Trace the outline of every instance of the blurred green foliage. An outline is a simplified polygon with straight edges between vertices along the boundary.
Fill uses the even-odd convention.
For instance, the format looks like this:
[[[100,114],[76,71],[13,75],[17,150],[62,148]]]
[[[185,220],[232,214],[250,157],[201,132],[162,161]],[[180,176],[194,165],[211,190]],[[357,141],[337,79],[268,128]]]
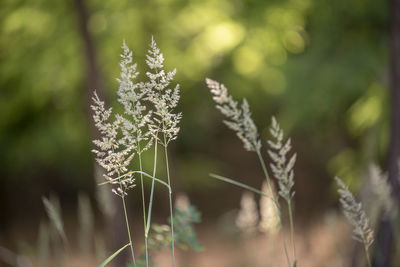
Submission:
[[[358,177],[365,162],[374,158],[383,158],[387,145],[388,35],[388,18],[387,1],[361,0],[352,1],[302,0],[217,0],[141,0],[137,1],[119,0],[87,0],[86,4],[89,12],[88,28],[95,41],[96,54],[101,71],[102,89],[114,98],[117,83],[120,46],[124,38],[133,50],[137,62],[142,62],[150,39],[153,34],[166,58],[167,69],[178,68],[177,80],[182,86],[182,101],[179,108],[184,114],[180,138],[173,153],[190,157],[177,157],[175,166],[195,166],[191,169],[182,167],[184,179],[190,176],[190,169],[198,182],[203,185],[209,170],[208,166],[223,167],[218,155],[220,150],[235,151],[239,145],[222,125],[203,81],[206,76],[224,82],[234,95],[248,99],[263,136],[271,115],[276,114],[285,130],[294,132],[294,145],[307,170],[301,175],[317,178],[317,174],[341,175],[345,180]],[[86,92],[97,88],[86,88],[86,58],[73,1],[27,0],[3,0],[0,12],[0,144],[2,151],[0,156],[1,178],[4,182],[39,177],[58,180],[73,188],[93,183],[91,176],[92,160],[90,153],[90,121],[86,112],[88,106]],[[195,187],[196,181],[191,180],[183,186]],[[203,164],[192,163],[197,157]]]

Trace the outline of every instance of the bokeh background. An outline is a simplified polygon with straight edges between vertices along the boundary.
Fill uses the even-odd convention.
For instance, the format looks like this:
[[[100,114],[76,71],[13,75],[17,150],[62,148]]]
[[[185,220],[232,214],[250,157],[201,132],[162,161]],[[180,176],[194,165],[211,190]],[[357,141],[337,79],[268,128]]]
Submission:
[[[216,109],[204,81],[206,76],[223,82],[237,99],[247,98],[264,144],[269,135],[267,131],[272,115],[276,116],[286,133],[292,137],[294,149],[297,153],[295,197],[299,237],[322,235],[316,242],[322,242],[331,234],[328,229],[342,229],[340,215],[333,177],[338,174],[355,193],[360,189],[368,162],[376,162],[386,169],[390,135],[390,21],[388,1],[360,0],[349,1],[303,0],[266,1],[248,0],[136,0],[76,0],[60,1],[38,0],[2,0],[0,11],[0,246],[33,256],[40,223],[46,216],[41,197],[53,193],[59,197],[68,235],[75,236],[76,214],[78,193],[88,194],[94,210],[96,229],[101,232],[105,224],[96,200],[95,164],[91,150],[95,134],[89,108],[91,94],[96,89],[105,98],[108,105],[120,109],[116,100],[120,47],[124,39],[133,51],[139,70],[143,71],[146,50],[153,35],[164,55],[167,69],[177,68],[176,80],[181,86],[181,101],[177,109],[184,114],[179,137],[171,146],[171,161],[175,193],[184,192],[203,214],[203,221],[198,227],[200,240],[206,249],[199,254],[188,253],[185,258],[231,258],[235,249],[223,245],[232,240],[248,248],[269,245],[265,240],[240,239],[234,229],[234,213],[240,206],[241,190],[208,177],[209,172],[219,173],[260,188],[263,176],[255,155],[244,150],[240,141],[222,122],[222,117]],[[350,249],[342,252],[343,262],[317,266],[346,266],[353,252],[352,241],[345,235],[339,241]],[[165,200],[167,196],[160,193],[155,203],[155,217],[162,221],[168,214]],[[129,203],[132,219],[140,224],[140,206],[135,192],[130,194]],[[269,266],[252,263],[228,263],[222,261],[214,264],[204,262],[202,266]],[[151,154],[144,166],[151,171]],[[310,244],[304,251],[304,257],[313,250]],[[329,227],[333,217],[337,220]]]

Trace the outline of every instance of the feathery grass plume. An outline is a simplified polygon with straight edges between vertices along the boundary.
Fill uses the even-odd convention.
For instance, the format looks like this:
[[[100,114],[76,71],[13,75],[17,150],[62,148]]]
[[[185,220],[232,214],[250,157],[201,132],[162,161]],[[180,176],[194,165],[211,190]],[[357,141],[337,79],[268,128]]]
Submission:
[[[370,203],[378,209],[376,213],[378,213],[383,210],[383,216],[389,216],[393,210],[394,202],[392,196],[392,192],[390,184],[388,182],[387,174],[382,173],[381,169],[375,164],[371,163],[368,167],[368,185],[369,183],[368,190],[370,191],[369,198],[375,203]]]
[[[172,88],[169,87],[176,73],[176,69],[170,72],[166,72],[163,68],[164,58],[153,37],[146,58],[146,63],[150,69],[146,74],[149,80],[145,84],[146,91],[147,95],[145,99],[154,105],[152,122],[149,124],[149,128],[155,141],[155,160],[153,177],[155,174],[156,168],[157,142],[164,146],[164,150],[167,178],[169,189],[169,200],[171,233],[172,265],[175,266],[175,258],[174,245],[175,241],[174,234],[174,221],[172,199],[171,183],[169,167],[168,152],[168,144],[172,141],[176,139],[180,129],[178,125],[182,117],[182,113],[173,113],[179,101],[180,97],[179,84]],[[152,202],[154,186],[154,179],[152,185],[150,202]],[[149,214],[152,212],[149,204]],[[149,228],[147,225],[147,233]],[[161,134],[162,138],[158,135]]]
[[[79,229],[78,233],[79,247],[81,253],[88,255],[91,251],[92,244],[93,240],[93,214],[92,209],[88,195],[83,193],[79,193],[78,198],[78,213]]]
[[[173,111],[179,102],[180,96],[179,84],[172,88],[169,87],[176,73],[176,69],[170,72],[163,71],[164,58],[153,37],[146,58],[146,63],[151,71],[146,72],[149,81],[145,83],[146,93],[147,93],[146,100],[150,101],[154,106],[154,116],[152,121],[149,125],[151,131],[154,137],[157,138],[159,133],[164,134],[164,140],[158,140],[165,146],[171,141],[176,139],[180,129],[178,125],[182,117],[182,113],[173,113]]]
[[[213,95],[213,99],[216,103],[217,107],[228,120],[224,120],[224,123],[235,132],[239,138],[243,142],[244,148],[248,151],[252,151],[256,153],[263,171],[269,191],[268,195],[271,196],[272,200],[275,204],[276,212],[280,214],[276,195],[274,190],[267,170],[266,165],[261,153],[261,141],[259,140],[259,136],[257,128],[251,116],[249,105],[246,99],[244,99],[240,107],[237,101],[228,93],[228,89],[222,84],[206,77],[206,83],[208,87]],[[278,218],[280,223],[286,257],[288,266],[291,266],[290,260],[288,255],[286,242],[282,228],[281,219],[279,214]],[[292,240],[294,239],[293,232],[294,232],[290,201],[288,201],[292,234]],[[229,182],[244,188],[249,189],[248,186],[229,179]],[[293,242],[294,260],[294,264],[296,266],[295,247]],[[225,178],[221,180],[228,182]],[[217,176],[211,176],[215,178]]]
[[[245,191],[242,196],[241,201],[241,207],[237,216],[236,220],[236,224],[238,228],[248,234],[253,233],[256,229],[256,228],[258,221],[258,214],[257,205],[254,199],[254,195],[252,193]]]
[[[59,201],[57,197],[53,195],[51,195],[49,199],[43,196],[42,200],[46,209],[46,212],[49,218],[51,223],[63,242],[64,248],[68,248],[68,241],[64,230],[64,226],[61,214],[61,209]]]
[[[296,160],[296,156],[295,152],[288,160],[288,154],[291,148],[291,141],[289,138],[285,143],[283,139],[284,135],[283,131],[278,123],[274,117],[272,117],[272,124],[270,128],[270,132],[274,140],[267,140],[270,147],[268,153],[273,163],[270,164],[273,173],[278,182],[279,188],[279,195],[287,201],[288,207],[291,235],[291,239],[293,251],[294,263],[295,267],[297,263],[296,255],[295,236],[293,213],[292,206],[292,199],[295,193],[296,192],[292,191],[294,184],[294,173],[293,168]]]
[[[259,228],[261,232],[268,233],[276,233],[279,229],[280,225],[279,216],[275,205],[270,194],[268,186],[266,182],[263,182],[262,188],[262,192],[267,196],[270,196],[268,197],[261,197],[260,200],[260,211],[261,219],[259,224]]]
[[[206,78],[206,83],[210,90],[213,95],[213,100],[217,103],[216,107],[220,110],[222,114],[228,118],[228,120],[224,120],[224,123],[231,129],[236,132],[237,135],[244,144],[244,148],[248,151],[253,151],[255,152],[261,149],[261,143],[259,139],[259,135],[255,124],[251,117],[249,105],[246,99],[244,99],[240,107],[238,103],[228,92],[227,88],[222,84],[218,83],[218,82],[208,78]]]
[[[125,201],[126,191],[135,186],[135,180],[131,172],[128,172],[128,167],[134,155],[132,151],[132,147],[123,146],[124,141],[117,136],[122,125],[121,116],[116,116],[114,121],[110,122],[110,118],[112,114],[112,108],[105,109],[104,102],[100,100],[96,92],[95,91],[93,99],[94,103],[91,107],[94,112],[93,118],[96,126],[101,135],[101,139],[94,140],[93,143],[99,148],[91,150],[96,156],[97,163],[104,168],[107,173],[103,174],[107,182],[115,186],[112,190],[112,192],[121,197],[123,206],[126,225],[129,241],[129,243],[113,254],[102,263],[105,265],[115,257],[116,253],[117,254],[126,247],[130,246],[132,258],[134,266],[136,265],[128,218],[127,214]]]
[[[240,108],[237,101],[228,93],[228,89],[222,84],[208,78],[206,78],[206,83],[213,95],[213,100],[217,103],[216,107],[220,110],[222,114],[230,120],[224,120],[224,123],[235,132],[239,138],[243,142],[244,148],[248,151],[252,151],[256,153],[259,159],[266,180],[273,200],[276,200],[275,193],[273,190],[267,169],[266,170],[265,162],[261,154],[261,141],[259,140],[259,136],[257,128],[251,116],[249,105],[246,99],[244,99]]]
[[[149,128],[152,118],[152,111],[147,109],[144,103],[147,91],[147,87],[146,89],[144,82],[134,83],[134,79],[140,74],[136,71],[136,64],[133,63],[132,52],[128,47],[124,41],[122,46],[123,52],[121,56],[120,68],[121,67],[120,79],[117,79],[119,83],[119,87],[118,91],[119,101],[124,107],[124,113],[130,118],[128,119],[120,115],[121,122],[123,120],[122,129],[123,136],[122,141],[127,148],[130,148],[138,154],[139,164],[139,170],[143,171],[141,154],[151,147],[153,139]],[[141,195],[142,199],[143,221],[144,229],[146,229],[146,213],[145,194],[143,179],[143,175],[140,173]],[[148,265],[148,254],[146,230],[145,232],[146,265]]]
[[[120,116],[116,116],[114,121],[110,123],[110,118],[112,114],[112,108],[105,109],[104,102],[100,100],[96,92],[94,92],[94,97],[91,99],[95,102],[91,107],[94,112],[93,118],[96,126],[101,135],[101,139],[94,140],[93,142],[98,148],[91,151],[96,154],[96,161],[108,172],[102,176],[111,184],[116,185],[116,189],[111,189],[114,193],[120,196],[127,195],[126,191],[135,186],[134,182],[135,180],[132,174],[128,172],[127,168],[135,154],[131,152],[132,147],[122,148],[121,146],[122,140],[117,136],[122,123]]]
[[[120,78],[117,79],[119,83],[118,96],[119,96],[118,100],[124,107],[124,111],[125,115],[129,116],[129,120],[119,115],[120,120],[122,121],[122,125],[121,129],[124,136],[121,140],[124,145],[140,154],[150,148],[152,141],[148,127],[151,122],[152,111],[147,109],[144,102],[146,95],[146,89],[143,83],[134,83],[134,80],[139,73],[135,70],[137,65],[133,63],[132,51],[128,47],[124,41],[122,46],[123,52],[121,55],[121,60],[120,65],[121,69]],[[143,146],[140,145],[144,142]]]
[[[362,243],[364,246],[369,266],[370,266],[370,262],[369,258],[368,249],[372,244],[374,239],[373,238],[374,233],[373,232],[369,225],[369,220],[361,204],[356,201],[353,195],[348,188],[340,178],[334,177],[339,187],[338,192],[340,196],[340,202],[342,206],[343,212],[349,223],[353,229],[352,233],[354,239]]]
[[[291,140],[289,139],[284,143],[283,137],[284,135],[283,131],[278,123],[274,117],[272,117],[272,124],[270,128],[270,132],[274,139],[273,141],[269,140],[268,143],[270,147],[268,153],[273,162],[270,166],[274,175],[278,182],[279,188],[279,193],[288,203],[294,195],[295,191],[291,192],[294,185],[294,173],[293,169],[296,159],[296,154],[293,154],[291,158],[288,161],[287,155],[291,148]]]

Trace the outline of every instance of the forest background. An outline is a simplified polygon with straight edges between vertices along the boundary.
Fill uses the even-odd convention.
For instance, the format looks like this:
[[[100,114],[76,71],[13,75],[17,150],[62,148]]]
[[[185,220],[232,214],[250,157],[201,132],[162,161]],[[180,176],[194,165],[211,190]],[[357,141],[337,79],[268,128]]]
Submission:
[[[385,170],[390,170],[389,179],[398,174],[393,169],[394,157],[400,155],[399,141],[394,142],[395,111],[400,105],[395,105],[396,75],[392,75],[396,60],[395,44],[397,30],[393,28],[398,1],[356,0],[352,1],[302,0],[268,1],[246,0],[193,1],[173,0],[45,1],[3,0],[0,11],[0,245],[15,249],[20,239],[34,240],[40,221],[45,215],[41,197],[53,192],[58,195],[66,218],[73,219],[79,192],[86,192],[94,203],[96,187],[91,141],[94,131],[89,108],[90,96],[95,89],[110,102],[115,104],[121,42],[125,40],[133,51],[137,62],[142,62],[153,34],[166,59],[166,69],[177,68],[176,80],[182,85],[181,102],[177,108],[184,113],[178,141],[173,145],[171,158],[174,169],[174,187],[177,192],[185,192],[202,213],[204,231],[212,231],[226,213],[239,207],[241,191],[215,181],[208,176],[209,172],[223,173],[259,188],[262,174],[255,162],[255,156],[243,151],[240,142],[222,123],[204,83],[204,77],[214,78],[226,84],[233,96],[247,98],[263,140],[268,136],[267,128],[272,115],[276,116],[287,133],[291,135],[298,158],[296,169],[296,218],[305,227],[338,205],[333,178],[340,175],[354,193],[360,190],[368,164],[375,161]],[[155,200],[155,217],[166,217],[165,196]],[[130,209],[138,208],[136,196],[130,199]]]

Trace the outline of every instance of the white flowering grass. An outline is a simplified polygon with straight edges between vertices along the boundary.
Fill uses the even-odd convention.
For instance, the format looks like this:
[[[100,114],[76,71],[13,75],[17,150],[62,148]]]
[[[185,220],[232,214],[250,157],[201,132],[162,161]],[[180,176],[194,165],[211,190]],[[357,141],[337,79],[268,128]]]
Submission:
[[[238,228],[245,232],[249,234],[253,233],[256,229],[258,223],[259,215],[258,217],[257,205],[255,201],[254,196],[251,192],[245,191],[242,196],[241,201],[241,207],[237,216],[235,222]]]
[[[152,103],[154,107],[154,116],[150,128],[154,137],[165,147],[172,141],[176,139],[179,132],[179,123],[182,117],[182,113],[175,113],[174,111],[179,101],[180,97],[179,84],[177,84],[173,87],[170,87],[176,73],[176,69],[170,72],[166,72],[164,69],[164,58],[153,37],[147,56],[146,63],[151,70],[145,73],[149,81],[145,83],[147,95],[146,99]],[[160,139],[159,133],[162,135]]]
[[[263,159],[260,151],[262,146],[256,126],[252,118],[248,102],[244,99],[241,105],[232,97],[224,85],[210,79],[206,79],[206,83],[212,94],[217,108],[225,117],[224,123],[235,132],[246,150],[257,153],[259,159],[264,172],[267,186],[263,186],[263,192],[257,189],[231,179],[213,174],[209,174],[214,178],[230,183],[263,196],[260,203],[261,209],[261,221],[259,227],[269,229],[270,226],[276,224],[273,220],[275,210],[284,242],[284,246],[288,267],[297,265],[296,251],[294,235],[293,200],[294,194],[294,167],[296,160],[296,154],[291,152],[291,140],[284,137],[284,133],[276,119],[272,116],[272,123],[269,129],[272,139],[267,141],[268,145],[268,154],[271,160],[269,167],[279,187],[279,196],[287,202],[291,234],[291,242],[293,250],[293,260],[291,261],[287,251],[286,241],[282,229],[281,210],[278,203]],[[340,202],[345,216],[352,227],[353,238],[364,245],[368,266],[371,266],[368,249],[373,244],[373,231],[370,226],[370,221],[361,203],[357,202],[348,188],[337,176],[336,181],[339,187]],[[385,175],[374,165],[370,165],[369,170],[369,178],[370,196],[379,210],[383,210],[383,216],[387,216],[393,209],[393,203],[390,186]],[[242,197],[241,208],[236,222],[239,227],[245,230],[252,229],[258,219],[258,215],[255,203],[250,193],[246,192]],[[268,188],[267,192],[264,187]]]
[[[272,171],[274,176],[278,182],[279,188],[279,195],[287,202],[288,208],[292,244],[294,260],[296,264],[296,249],[294,237],[294,223],[293,214],[292,199],[295,192],[293,191],[294,181],[294,170],[293,170],[296,159],[296,154],[294,154],[289,158],[288,154],[291,148],[291,142],[290,138],[284,141],[284,133],[280,126],[274,117],[272,117],[272,124],[270,128],[270,132],[274,140],[268,140],[269,148],[268,153],[272,161],[270,167]]]
[[[293,168],[295,160],[295,155],[287,162],[286,155],[289,151],[290,147],[290,141],[284,145],[282,144],[283,138],[283,132],[273,117],[273,124],[271,128],[271,133],[276,140],[268,142],[272,150],[268,151],[273,161],[271,165],[274,175],[278,182],[280,189],[279,193],[288,203],[289,216],[291,233],[291,239],[293,250],[293,265],[291,262],[287,249],[286,239],[282,228],[281,215],[277,197],[274,192],[271,180],[261,153],[262,144],[260,140],[257,128],[252,118],[250,108],[246,99],[243,100],[241,105],[230,95],[227,88],[222,84],[218,82],[207,78],[206,83],[212,94],[217,108],[225,117],[224,123],[235,132],[238,137],[242,142],[246,151],[256,152],[265,177],[269,192],[265,193],[253,188],[228,178],[212,174],[213,177],[257,193],[264,197],[269,198],[275,205],[276,211],[279,219],[286,258],[289,267],[297,264],[294,235],[294,227],[292,207],[292,199],[294,192],[292,189],[294,184],[294,175]]]
[[[340,196],[340,202],[342,206],[343,212],[349,223],[352,227],[353,238],[363,244],[365,250],[368,266],[371,266],[368,249],[372,245],[374,238],[373,239],[374,234],[369,224],[369,220],[363,208],[361,203],[357,202],[352,194],[347,187],[339,177],[334,177],[339,187],[338,192]]]
[[[172,266],[175,266],[174,240],[174,220],[172,208],[172,195],[168,156],[168,146],[170,142],[176,139],[179,132],[179,123],[183,114],[174,111],[179,101],[179,84],[172,88],[169,87],[173,81],[176,70],[167,73],[163,68],[164,58],[153,37],[146,58],[146,63],[149,70],[146,74],[147,80],[143,82],[135,81],[138,76],[137,66],[133,61],[133,53],[124,42],[122,47],[123,51],[120,64],[121,70],[118,92],[118,101],[124,106],[124,113],[114,115],[111,108],[106,109],[104,102],[99,99],[98,94],[94,93],[92,109],[94,113],[93,118],[100,135],[99,139],[93,141],[96,147],[93,151],[96,156],[96,160],[105,171],[104,177],[106,182],[100,184],[111,184],[113,192],[121,197],[124,210],[129,243],[116,252],[103,262],[103,266],[109,262],[124,249],[129,246],[131,250],[133,265],[136,266],[133,244],[131,237],[129,223],[126,209],[125,198],[129,189],[136,187],[134,174],[139,174],[140,178],[145,242],[145,252],[146,266],[149,267],[148,238],[150,228],[155,181],[168,188],[169,197],[171,232]],[[164,149],[167,177],[167,183],[155,177],[157,166],[157,157],[158,145],[162,145]],[[153,176],[143,171],[142,154],[154,145],[154,153]],[[151,189],[148,208],[146,209],[145,191],[143,181],[144,177],[152,179]],[[139,163],[139,171],[130,170],[131,163],[136,157]]]
[[[133,174],[128,172],[128,167],[134,155],[130,146],[126,148],[122,147],[123,141],[118,136],[122,124],[120,116],[115,116],[114,121],[111,121],[112,109],[105,109],[104,102],[100,100],[96,92],[95,91],[93,99],[94,104],[91,106],[94,113],[93,118],[97,129],[99,130],[101,138],[93,141],[93,143],[99,148],[91,150],[96,156],[96,160],[107,172],[103,175],[109,184],[116,185],[116,189],[112,188],[112,192],[120,196],[122,200],[126,225],[131,253],[134,266],[136,266],[133,245],[130,231],[129,222],[126,209],[125,198],[127,194],[127,191],[135,186],[134,181]]]
[[[180,99],[179,90],[179,83],[172,88],[169,87],[173,81],[176,71],[166,72],[164,69],[164,58],[153,37],[146,58],[146,63],[150,70],[146,74],[148,81],[144,84],[147,95],[146,98],[154,107],[154,115],[150,124],[149,125],[150,132],[155,140],[155,151],[153,176],[155,175],[156,167],[157,150],[156,149],[158,142],[164,147],[164,152],[166,167],[168,186],[171,187],[171,183],[168,154],[168,146],[170,142],[176,139],[180,129],[178,125],[182,117],[182,113],[175,113],[174,111]],[[175,266],[175,255],[174,220],[173,215],[172,192],[173,191],[169,190],[169,202],[171,222],[171,237],[172,259],[173,266]],[[151,202],[153,197],[154,185],[154,181],[153,179],[151,195]],[[147,226],[147,232],[150,226]],[[151,213],[151,205],[149,208]]]
[[[271,195],[268,199],[268,197],[261,197],[259,202],[260,206],[260,220],[259,227],[260,231],[264,232],[265,233],[272,233],[272,234],[276,233],[279,229],[279,224],[280,222],[279,215],[276,208],[274,203],[271,199]],[[266,194],[267,195],[269,194],[269,190],[268,186],[266,182],[263,182],[262,188],[262,192]]]
[[[208,87],[213,95],[213,99],[216,103],[216,106],[227,119],[223,121],[229,128],[236,132],[239,139],[243,142],[244,148],[248,151],[258,152],[261,148],[261,141],[259,140],[259,136],[257,128],[254,122],[251,117],[251,114],[247,100],[245,98],[240,106],[239,106],[238,102],[229,94],[227,89],[224,84],[221,84],[216,81],[207,78],[206,81]]]
[[[392,216],[395,210],[395,202],[392,196],[392,190],[388,180],[387,174],[382,172],[378,165],[371,163],[368,167],[367,184],[367,188],[368,198],[366,202],[368,209],[375,208],[375,210],[369,212],[370,218],[373,222],[377,220],[373,217],[383,216],[388,217]]]

